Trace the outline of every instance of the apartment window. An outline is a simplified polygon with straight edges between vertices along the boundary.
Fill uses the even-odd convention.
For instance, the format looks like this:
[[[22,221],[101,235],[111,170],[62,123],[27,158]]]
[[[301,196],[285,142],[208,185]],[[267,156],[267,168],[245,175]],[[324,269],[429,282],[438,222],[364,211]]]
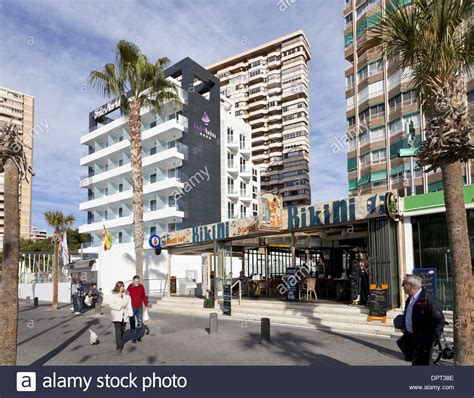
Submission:
[[[403,98],[403,105],[405,106],[413,104],[416,102],[416,94],[415,90],[411,90],[402,94]]]
[[[178,199],[174,196],[169,196],[168,199],[168,206],[171,207],[178,207]]]
[[[354,139],[348,139],[348,150],[351,151],[355,150],[356,148],[356,140]]]
[[[118,190],[119,192],[123,192],[123,183],[120,183],[118,186]]]
[[[361,156],[360,157],[360,163],[362,167],[363,167],[369,164],[370,162],[370,152],[365,154]]]
[[[157,149],[156,147],[152,147],[151,149],[150,147],[150,155],[153,155],[157,153]]]
[[[381,60],[377,60],[379,61],[371,62],[368,66],[369,76],[371,76],[378,73],[382,71],[382,62]]]
[[[372,155],[371,158],[372,164],[377,164],[386,161],[386,151],[385,149],[382,149],[374,151],[370,154]]]
[[[257,182],[258,178],[258,173],[256,169],[252,169],[252,181]]]
[[[157,204],[156,200],[151,200],[150,203],[150,211],[156,211],[156,204]]]
[[[259,66],[262,62],[261,60],[256,60],[258,61],[254,61],[251,63],[251,67]]]
[[[123,217],[123,209],[121,206],[118,210],[118,217]]]
[[[240,149],[242,150],[247,149],[246,141],[245,136],[241,134],[240,137]]]
[[[122,243],[123,237],[123,236],[122,232],[119,232],[118,235],[118,243]]]
[[[385,130],[384,126],[373,130],[370,130],[370,142],[374,142],[378,141],[385,140]]]
[[[253,215],[254,217],[258,216],[258,205],[254,203],[252,206],[253,210]]]
[[[351,13],[349,14],[345,17],[345,22],[346,26],[352,23],[353,19],[353,14]]]
[[[398,133],[402,131],[403,129],[402,123],[402,119],[400,118],[396,120],[391,122],[390,122],[389,126],[390,134],[393,135]]]
[[[359,135],[359,145],[362,146],[368,143],[369,143],[369,138],[370,138],[368,133],[365,132]]]
[[[255,87],[257,88],[253,88],[249,90],[249,95],[250,95],[263,91],[263,88],[261,87]]]
[[[267,107],[269,108],[274,106],[278,106],[278,101],[274,100],[275,101],[271,101],[269,102]]]
[[[121,142],[122,142],[124,138],[122,134],[121,136],[118,137],[118,141]]]
[[[235,116],[238,117],[242,115],[243,115],[244,111],[242,110],[237,111],[235,112]]]
[[[385,112],[385,106],[384,104],[380,104],[370,108],[370,119],[373,120],[384,116]]]
[[[252,197],[253,199],[257,199],[258,195],[258,188],[256,186],[252,186]]]
[[[234,132],[232,128],[228,127],[227,130],[227,141],[230,143],[234,141]]]
[[[395,97],[389,100],[389,107],[391,112],[393,112],[399,109],[400,109],[402,98],[400,94]]]
[[[355,126],[355,116],[351,117],[347,119],[348,124],[348,128],[351,128]]]
[[[107,220],[108,218],[108,212],[106,209],[104,212],[104,219]]]
[[[248,171],[247,165],[245,159],[242,159],[241,157],[240,162],[240,171],[241,173],[248,172]]]
[[[150,226],[150,235],[153,234],[157,233],[156,232],[156,226],[152,226],[151,228]]]
[[[234,209],[234,203],[228,202],[228,218],[231,219],[235,218]]]
[[[358,71],[358,76],[360,82],[368,77],[368,67],[369,66],[365,65]]]
[[[228,194],[230,194],[234,193],[234,179],[233,179],[229,177],[227,179],[228,190]]]
[[[227,164],[228,168],[234,168],[234,158],[233,154],[228,152],[227,155]]]
[[[252,71],[249,73],[249,77],[251,77],[259,75],[261,72],[261,70],[259,69]]]
[[[353,87],[354,83],[354,75],[352,74],[346,77],[346,89],[348,89],[352,87]]]
[[[239,206],[241,207],[240,209],[241,217],[245,218],[246,216],[246,207],[243,205]]]
[[[118,164],[119,167],[123,166],[123,159],[119,159]]]
[[[108,194],[108,188],[107,186],[104,190],[104,196],[107,196]]]
[[[369,109],[367,109],[360,113],[359,112],[359,117],[360,123],[367,123],[367,122],[369,118]]]
[[[157,177],[156,173],[152,174],[150,176],[150,183],[156,183],[157,179]]]

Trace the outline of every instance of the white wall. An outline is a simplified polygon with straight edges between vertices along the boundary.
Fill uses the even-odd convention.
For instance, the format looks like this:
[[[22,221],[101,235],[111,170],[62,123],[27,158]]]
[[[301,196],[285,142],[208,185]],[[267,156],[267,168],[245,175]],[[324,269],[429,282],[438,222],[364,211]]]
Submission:
[[[52,301],[53,291],[53,283],[19,283],[19,298],[25,300],[28,295],[33,301],[33,297],[38,297],[40,301]],[[58,303],[71,303],[71,296],[70,283],[65,282],[63,283],[59,283],[58,290]]]
[[[404,236],[405,255],[406,273],[412,275],[414,267],[414,258],[413,237],[413,233],[412,228],[411,217],[405,217],[404,222],[403,220]]]
[[[114,288],[116,281],[123,281],[127,286],[136,273],[135,262],[134,245],[132,241],[131,243],[117,244],[113,245],[111,249],[104,252],[101,247],[97,263],[98,279],[98,288],[102,288],[103,294],[107,294]],[[161,291],[164,287],[164,281],[167,276],[167,251],[163,250],[159,256],[155,255],[154,250],[148,249],[144,249],[144,275],[141,275],[142,281],[145,287],[147,294],[155,296],[161,295]]]

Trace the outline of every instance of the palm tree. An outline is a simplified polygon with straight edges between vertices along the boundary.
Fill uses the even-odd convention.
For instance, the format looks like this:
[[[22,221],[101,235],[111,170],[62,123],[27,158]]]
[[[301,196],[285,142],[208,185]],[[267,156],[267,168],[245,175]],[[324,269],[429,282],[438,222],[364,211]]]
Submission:
[[[17,352],[18,309],[19,245],[20,241],[19,234],[19,182],[24,179],[28,180],[29,173],[33,175],[33,171],[28,164],[25,154],[22,133],[16,125],[10,124],[0,124],[0,173],[4,171],[4,222],[6,227],[4,233],[3,251],[1,307],[2,327],[0,333],[0,365],[15,365]]]
[[[144,236],[143,213],[143,187],[142,164],[141,120],[140,109],[144,106],[155,112],[161,112],[164,106],[178,106],[181,102],[174,84],[165,79],[164,69],[170,62],[168,58],[159,58],[154,64],[148,62],[147,58],[135,44],[122,40],[116,46],[116,64],[110,63],[105,65],[103,71],[92,71],[89,76],[89,83],[106,97],[120,99],[120,107],[121,113],[128,116],[133,192],[133,217],[136,271],[137,275],[143,275],[143,248]]]
[[[58,303],[58,295],[59,273],[59,247],[60,247],[59,243],[61,242],[63,233],[67,230],[67,228],[73,224],[75,220],[74,214],[65,215],[59,211],[48,211],[44,213],[46,221],[54,230],[52,238],[54,245],[53,270],[53,292],[52,309],[57,311]]]
[[[413,0],[410,5],[404,6],[397,0],[393,0],[377,27],[373,29],[378,43],[382,45],[384,58],[393,63],[402,70],[409,70],[413,79],[419,102],[426,116],[426,137],[417,153],[420,166],[427,166],[426,172],[440,168],[442,172],[449,242],[452,254],[454,281],[454,319],[455,363],[461,365],[474,365],[474,352],[470,333],[472,320],[469,298],[472,291],[473,279],[463,189],[462,162],[474,158],[474,145],[466,91],[466,78],[469,73],[469,67],[474,61],[474,32],[471,14],[473,5],[471,0]]]

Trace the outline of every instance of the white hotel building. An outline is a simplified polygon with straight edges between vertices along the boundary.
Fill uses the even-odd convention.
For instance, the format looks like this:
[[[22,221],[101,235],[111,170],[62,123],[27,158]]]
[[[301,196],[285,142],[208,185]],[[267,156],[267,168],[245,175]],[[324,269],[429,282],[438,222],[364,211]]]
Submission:
[[[219,80],[187,57],[165,71],[168,79],[174,82],[183,105],[164,114],[156,114],[147,109],[142,109],[142,155],[145,247],[149,246],[146,238],[152,233],[160,234],[178,229],[252,215],[257,211],[258,188],[260,183],[258,170],[251,163],[251,138],[250,127],[241,120],[229,114],[221,100]],[[81,166],[87,167],[88,173],[81,180],[81,187],[87,189],[87,200],[80,204],[80,210],[87,212],[87,223],[80,226],[79,231],[90,235],[85,251],[97,251],[103,243],[102,230],[104,225],[113,238],[113,244],[127,243],[133,240],[133,215],[132,184],[127,117],[121,116],[112,101],[90,113],[90,129],[81,139],[81,144],[87,146],[87,154],[80,159]],[[200,85],[195,85],[195,77],[199,77]],[[182,89],[191,86],[192,90]]]

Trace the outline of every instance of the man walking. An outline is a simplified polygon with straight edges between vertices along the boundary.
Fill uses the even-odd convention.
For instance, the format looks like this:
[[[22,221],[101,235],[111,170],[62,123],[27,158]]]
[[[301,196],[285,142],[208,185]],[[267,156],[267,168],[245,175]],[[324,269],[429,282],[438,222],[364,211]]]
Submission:
[[[131,298],[132,307],[133,311],[133,316],[130,320],[130,325],[132,338],[132,342],[135,343],[138,341],[141,342],[142,338],[143,310],[143,306],[145,306],[145,310],[147,310],[147,299],[144,286],[140,282],[140,276],[136,275],[133,278],[133,282],[128,286],[127,290]]]
[[[434,343],[440,339],[445,323],[445,319],[441,308],[435,298],[422,287],[422,281],[420,277],[407,274],[404,279],[402,285],[404,292],[409,295],[405,305],[405,311],[404,316],[405,326],[403,330],[406,340],[408,357],[412,357],[412,365],[430,365],[432,360],[432,350]]]

